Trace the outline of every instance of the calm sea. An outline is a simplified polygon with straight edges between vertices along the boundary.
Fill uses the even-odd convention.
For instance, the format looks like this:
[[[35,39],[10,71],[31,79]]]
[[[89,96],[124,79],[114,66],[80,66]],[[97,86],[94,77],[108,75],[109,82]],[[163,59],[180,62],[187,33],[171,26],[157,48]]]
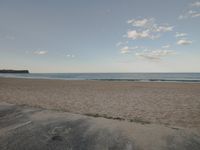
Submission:
[[[0,74],[0,77],[4,77],[23,78],[44,79],[53,79],[72,80],[118,80],[139,81],[144,82],[157,82],[199,82],[200,84],[200,73],[31,73],[29,74]]]

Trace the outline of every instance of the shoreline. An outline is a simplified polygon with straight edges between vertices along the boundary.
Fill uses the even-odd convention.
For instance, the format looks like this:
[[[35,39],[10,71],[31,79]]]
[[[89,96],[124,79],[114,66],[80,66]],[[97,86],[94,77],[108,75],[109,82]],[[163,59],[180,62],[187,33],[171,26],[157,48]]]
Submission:
[[[195,83],[200,84],[200,80],[176,80],[154,79],[145,79],[147,80],[143,79],[78,79],[68,78],[70,79],[64,78],[53,78],[43,77],[45,78],[39,77],[38,78],[36,77],[8,77],[0,76],[0,78],[6,78],[10,79],[8,78],[15,79],[25,79],[42,80],[53,80],[70,81],[109,81],[116,82],[114,81],[119,82],[126,82],[143,83],[190,83],[194,84]]]

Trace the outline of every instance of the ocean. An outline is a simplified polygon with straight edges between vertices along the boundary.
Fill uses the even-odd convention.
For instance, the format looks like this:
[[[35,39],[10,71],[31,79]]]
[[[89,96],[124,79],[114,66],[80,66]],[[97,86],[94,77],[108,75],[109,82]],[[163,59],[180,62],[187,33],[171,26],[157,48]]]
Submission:
[[[8,74],[2,73],[4,74],[0,74],[0,77],[22,78],[42,79],[52,79],[71,80],[105,80],[118,81],[116,80],[124,81],[128,81],[147,82],[199,82],[200,84],[200,73],[40,73],[20,74]]]

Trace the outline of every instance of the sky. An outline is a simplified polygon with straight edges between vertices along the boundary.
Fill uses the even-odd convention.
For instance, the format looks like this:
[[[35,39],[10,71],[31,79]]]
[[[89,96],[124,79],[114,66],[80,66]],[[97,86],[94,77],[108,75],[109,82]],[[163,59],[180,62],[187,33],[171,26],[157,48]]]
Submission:
[[[0,69],[27,69],[35,73],[52,72],[200,72],[200,1],[196,0],[0,0]]]

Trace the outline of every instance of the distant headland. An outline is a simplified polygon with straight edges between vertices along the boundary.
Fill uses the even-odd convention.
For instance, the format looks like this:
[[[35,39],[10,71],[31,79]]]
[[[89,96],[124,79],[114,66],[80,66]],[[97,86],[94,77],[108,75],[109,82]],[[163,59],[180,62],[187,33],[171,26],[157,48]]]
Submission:
[[[27,70],[12,70],[2,69],[4,70],[0,70],[0,73],[29,73],[29,71]]]

